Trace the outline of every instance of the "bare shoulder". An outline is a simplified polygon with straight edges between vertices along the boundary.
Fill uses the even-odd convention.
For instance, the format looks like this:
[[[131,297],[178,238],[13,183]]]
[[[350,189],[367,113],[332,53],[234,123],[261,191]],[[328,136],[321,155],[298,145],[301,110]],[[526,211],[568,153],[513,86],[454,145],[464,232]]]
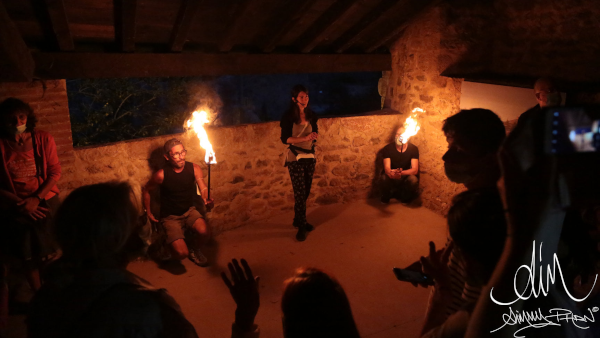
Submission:
[[[201,176],[203,175],[202,170],[202,169],[198,164],[194,163],[193,162],[194,173],[195,175],[199,175]]]
[[[164,181],[164,169],[160,169],[154,173],[151,180],[152,181],[155,183],[160,184]]]

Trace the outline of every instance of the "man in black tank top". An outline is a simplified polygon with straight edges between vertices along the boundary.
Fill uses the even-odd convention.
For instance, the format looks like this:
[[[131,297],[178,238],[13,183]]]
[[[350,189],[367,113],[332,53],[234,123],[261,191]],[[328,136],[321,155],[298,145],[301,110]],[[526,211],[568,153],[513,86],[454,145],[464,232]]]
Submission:
[[[382,175],[380,186],[382,193],[381,202],[387,204],[390,200],[393,197],[404,203],[408,203],[418,197],[419,191],[419,152],[417,147],[410,142],[402,143],[400,137],[404,131],[404,127],[400,127],[396,132],[395,141],[387,145],[382,149],[384,172]]]
[[[204,182],[202,171],[199,165],[184,160],[187,152],[180,141],[176,139],[169,139],[164,146],[164,156],[168,163],[166,167],[155,172],[143,190],[143,200],[148,218],[154,222],[159,222],[151,212],[151,199],[150,192],[160,186],[160,222],[163,226],[167,235],[167,243],[170,247],[172,258],[182,260],[187,257],[196,264],[200,266],[207,266],[208,262],[206,258],[199,249],[210,239],[210,230],[203,217],[195,207],[194,202],[197,196],[196,184],[200,188],[202,197],[208,211],[213,205],[213,201],[206,198],[208,190]],[[195,233],[194,248],[188,248],[185,241],[184,232],[188,229]]]

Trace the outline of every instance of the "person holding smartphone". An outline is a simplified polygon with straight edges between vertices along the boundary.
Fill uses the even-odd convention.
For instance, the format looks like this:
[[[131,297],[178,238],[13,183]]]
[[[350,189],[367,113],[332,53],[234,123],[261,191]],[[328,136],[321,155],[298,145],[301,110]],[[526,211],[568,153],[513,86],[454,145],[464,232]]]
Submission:
[[[288,169],[290,176],[293,188],[295,202],[294,209],[295,214],[293,224],[298,230],[295,238],[299,241],[304,241],[308,232],[312,231],[314,227],[306,221],[306,202],[311,190],[312,181],[316,163],[314,144],[318,137],[317,115],[309,108],[309,98],[307,88],[302,85],[297,85],[292,88],[290,105],[288,109],[284,114],[280,123],[281,131],[281,141],[289,146],[284,154],[285,158],[285,165]]]

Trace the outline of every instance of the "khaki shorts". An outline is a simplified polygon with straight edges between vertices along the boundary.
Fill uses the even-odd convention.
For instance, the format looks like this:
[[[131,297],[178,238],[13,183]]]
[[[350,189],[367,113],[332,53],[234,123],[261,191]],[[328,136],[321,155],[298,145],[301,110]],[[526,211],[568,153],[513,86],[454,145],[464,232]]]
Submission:
[[[195,207],[191,207],[190,209],[180,216],[171,215],[161,219],[161,222],[166,232],[167,238],[167,244],[170,244],[176,240],[185,238],[184,235],[185,230],[192,228],[194,223],[199,219],[203,219],[203,216],[197,211]]]

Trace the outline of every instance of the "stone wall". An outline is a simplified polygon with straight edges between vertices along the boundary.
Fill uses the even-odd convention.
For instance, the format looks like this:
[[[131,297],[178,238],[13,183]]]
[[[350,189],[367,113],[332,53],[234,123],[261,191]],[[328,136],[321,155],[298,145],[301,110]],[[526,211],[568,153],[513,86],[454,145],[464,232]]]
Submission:
[[[278,121],[266,123],[208,129],[207,132],[215,150],[218,163],[211,168],[211,197],[215,199],[215,208],[209,215],[212,225],[217,232],[239,226],[246,222],[260,220],[282,212],[292,210],[294,202],[291,184],[287,170],[282,164],[284,145],[279,141],[280,130]],[[319,120],[320,135],[317,147],[317,165],[308,205],[323,205],[363,199],[374,193],[372,186],[375,173],[381,171],[381,160],[376,161],[377,153],[391,138],[399,122],[399,115],[390,114],[339,118],[327,118]],[[195,134],[179,134],[131,141],[100,146],[76,149],[74,164],[77,169],[64,175],[62,183],[66,193],[82,185],[112,180],[128,180],[138,193],[155,169],[164,164],[161,152],[163,143],[171,137],[180,138],[188,150],[187,160],[202,165],[206,177],[207,169],[203,162],[204,151],[200,149]]]

